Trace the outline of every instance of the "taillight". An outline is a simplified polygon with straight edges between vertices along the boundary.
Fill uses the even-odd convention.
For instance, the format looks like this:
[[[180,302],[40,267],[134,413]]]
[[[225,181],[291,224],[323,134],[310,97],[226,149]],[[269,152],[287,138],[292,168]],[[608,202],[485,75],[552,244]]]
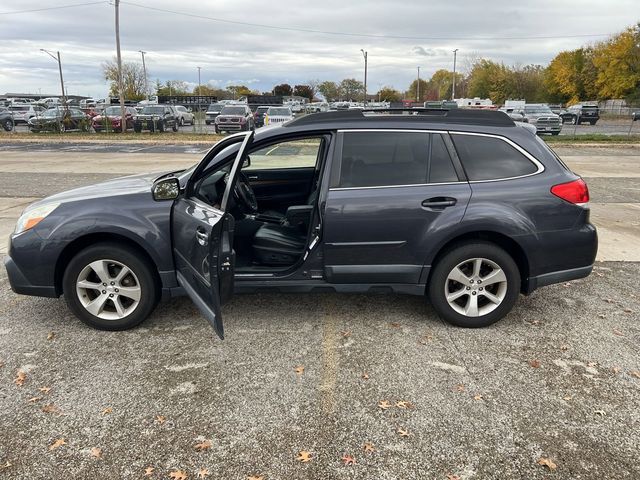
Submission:
[[[589,192],[586,183],[581,178],[576,180],[569,182],[556,185],[551,188],[551,193],[568,202],[575,204],[583,204],[589,202]]]

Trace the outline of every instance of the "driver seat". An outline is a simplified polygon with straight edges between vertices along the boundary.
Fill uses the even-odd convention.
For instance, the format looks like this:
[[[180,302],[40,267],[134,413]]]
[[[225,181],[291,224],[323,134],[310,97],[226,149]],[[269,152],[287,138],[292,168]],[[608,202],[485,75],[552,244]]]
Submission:
[[[302,255],[305,250],[307,237],[306,233],[302,233],[298,228],[286,225],[265,223],[256,231],[253,241],[253,252],[256,259],[262,264],[268,266],[286,266],[294,264]]]

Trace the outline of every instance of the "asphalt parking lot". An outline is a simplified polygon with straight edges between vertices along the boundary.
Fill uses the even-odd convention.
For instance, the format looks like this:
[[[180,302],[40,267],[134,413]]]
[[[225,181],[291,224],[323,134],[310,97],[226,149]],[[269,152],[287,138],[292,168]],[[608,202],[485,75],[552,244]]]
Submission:
[[[194,479],[206,470],[213,479],[411,479],[639,479],[638,450],[640,443],[640,295],[636,286],[640,271],[640,147],[558,147],[560,156],[589,182],[593,220],[599,228],[600,250],[594,274],[586,279],[541,289],[520,301],[508,318],[484,330],[462,330],[443,324],[423,298],[396,295],[266,294],[236,296],[223,310],[227,339],[220,341],[187,298],[162,304],[143,326],[128,332],[99,332],[84,326],[69,313],[62,299],[44,299],[16,296],[10,291],[4,270],[0,271],[0,477],[12,479],[180,478],[179,471]],[[196,162],[206,146],[197,144],[132,151],[68,146],[35,149],[1,144],[0,163],[4,184],[0,197],[0,237],[6,239],[24,205],[53,192],[125,174],[184,167]],[[310,462],[297,461],[301,451],[310,452]],[[344,455],[355,458],[355,465],[344,465]],[[6,241],[1,242],[0,255],[6,253]]]

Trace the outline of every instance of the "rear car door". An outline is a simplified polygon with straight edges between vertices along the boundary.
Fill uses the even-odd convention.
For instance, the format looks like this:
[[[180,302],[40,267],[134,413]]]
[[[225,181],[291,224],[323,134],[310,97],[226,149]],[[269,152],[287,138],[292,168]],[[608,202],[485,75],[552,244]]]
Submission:
[[[243,141],[231,166],[223,196],[219,205],[213,206],[203,202],[192,193],[192,189],[187,186],[185,193],[174,202],[172,214],[172,242],[178,282],[212,326],[220,338],[224,339],[224,331],[220,306],[231,298],[233,291],[235,254],[233,248],[234,218],[227,210],[230,196],[240,171],[240,167],[253,138],[253,132],[238,137],[238,141]],[[192,178],[197,178],[199,170],[195,169]]]
[[[437,235],[450,225],[460,223],[471,195],[471,190],[459,165],[453,162],[450,154],[452,146],[448,137],[438,132],[398,130],[351,130],[340,132],[332,164],[330,186],[326,200],[323,234],[324,244],[325,278],[332,283],[387,283],[418,284],[421,280],[430,245],[437,240]]]

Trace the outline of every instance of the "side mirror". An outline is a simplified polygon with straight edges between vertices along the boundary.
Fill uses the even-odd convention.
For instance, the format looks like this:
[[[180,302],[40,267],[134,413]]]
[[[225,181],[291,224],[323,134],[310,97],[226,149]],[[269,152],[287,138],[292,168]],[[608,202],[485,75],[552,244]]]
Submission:
[[[162,179],[154,183],[152,187],[152,195],[154,200],[157,201],[173,200],[177,198],[179,194],[180,190],[180,185],[178,179],[174,177]]]

